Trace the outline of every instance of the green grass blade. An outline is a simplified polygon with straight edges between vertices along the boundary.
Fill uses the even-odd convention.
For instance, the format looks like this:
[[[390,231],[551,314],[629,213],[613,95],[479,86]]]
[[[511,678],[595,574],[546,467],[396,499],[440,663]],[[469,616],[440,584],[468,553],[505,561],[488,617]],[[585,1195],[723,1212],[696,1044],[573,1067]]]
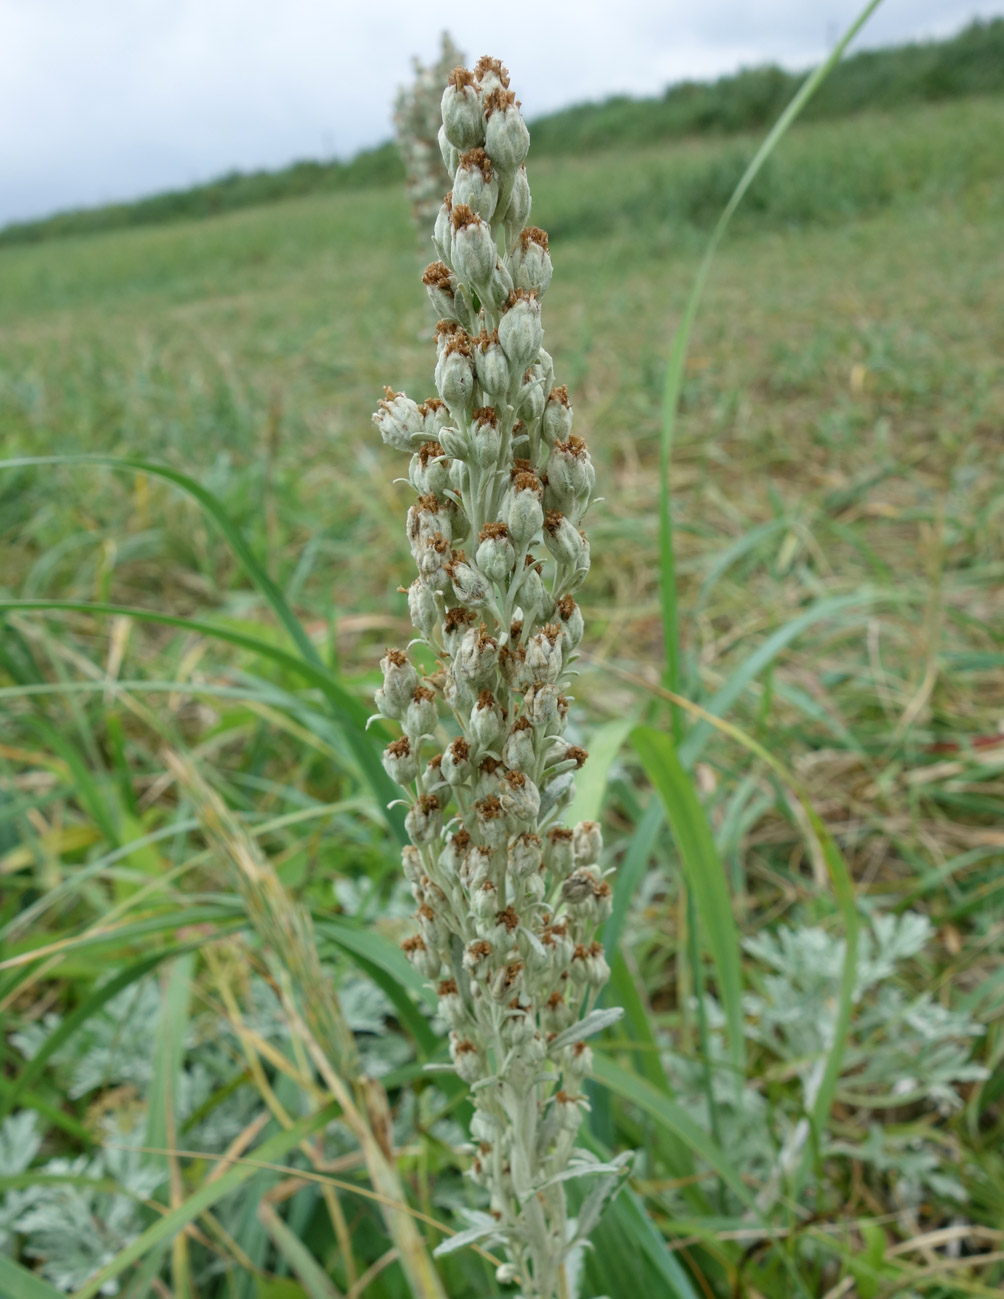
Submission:
[[[741,1088],[745,1072],[745,1047],[739,935],[734,921],[725,873],[704,810],[682,765],[671,737],[646,726],[632,731],[632,744],[664,806],[675,837],[687,885],[695,901],[701,924],[716,968],[719,994],[726,1020],[731,1060],[737,1088]]]
[[[679,1105],[646,1081],[618,1064],[606,1055],[596,1051],[594,1055],[593,1076],[613,1093],[637,1107],[652,1118],[660,1127],[680,1140],[727,1184],[744,1205],[755,1210],[754,1202],[738,1170],[725,1154]]]
[[[4,1255],[0,1253],[0,1294],[6,1299],[65,1299],[65,1294],[37,1275],[31,1272]]]
[[[341,1113],[340,1107],[333,1102],[264,1141],[249,1157],[249,1162],[238,1162],[213,1182],[203,1184],[180,1205],[160,1218],[120,1252],[73,1295],[73,1299],[90,1299],[103,1292],[106,1285],[157,1246],[173,1238],[175,1234],[221,1199],[258,1173],[260,1162],[275,1163],[308,1137],[321,1130]]]
[[[100,616],[120,616],[167,626],[220,640],[270,659],[275,664],[294,673],[323,693],[360,769],[363,773],[389,826],[400,843],[407,842],[401,808],[389,808],[388,804],[400,796],[401,790],[389,780],[380,760],[376,739],[384,733],[375,727],[372,734],[366,734],[367,711],[361,702],[340,684],[319,659],[306,660],[256,638],[215,624],[128,606],[84,601],[39,599],[35,600],[0,600],[0,612],[59,611],[80,612]]]
[[[279,1253],[287,1263],[310,1299],[343,1299],[341,1294],[304,1244],[298,1238],[267,1200],[262,1200],[257,1208],[258,1217]]]
[[[714,227],[674,337],[667,366],[663,394],[663,413],[660,455],[659,535],[660,541],[660,590],[666,662],[664,685],[674,692],[679,692],[679,644],[676,579],[669,479],[673,447],[691,331],[717,250],[731,219],[756,176],[790,126],[840,59],[848,45],[882,1],[870,0],[836,44],[827,59],[809,75],[773,126],[744,172]],[[682,724],[678,709],[672,708],[674,737],[679,741]]]
[[[565,814],[568,824],[574,824],[582,820],[599,820],[608,783],[611,769],[635,721],[630,718],[621,718],[605,723],[593,730],[589,738],[589,761],[576,776],[576,793],[572,803]]]

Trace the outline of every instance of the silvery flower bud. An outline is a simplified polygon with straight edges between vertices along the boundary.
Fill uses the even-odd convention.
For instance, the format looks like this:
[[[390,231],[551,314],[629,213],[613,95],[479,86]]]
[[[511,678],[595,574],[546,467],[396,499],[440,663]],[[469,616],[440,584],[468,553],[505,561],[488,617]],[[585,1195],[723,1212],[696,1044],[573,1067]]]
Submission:
[[[416,559],[421,580],[432,591],[444,591],[449,585],[449,574],[447,568],[451,552],[449,544],[440,532],[427,539],[420,545]]]
[[[571,595],[564,595],[555,605],[555,615],[565,630],[566,641],[569,653],[573,652],[581,642],[584,631],[583,619],[581,611]]]
[[[474,69],[474,75],[481,92],[483,98],[499,88],[508,89],[510,84],[509,73],[500,60],[487,56],[480,57]]]
[[[458,1076],[469,1085],[479,1081],[485,1074],[485,1067],[483,1059],[475,1044],[467,1039],[461,1039],[455,1031],[450,1033],[450,1055]]]
[[[540,480],[532,472],[520,471],[513,480],[510,492],[503,503],[503,507],[510,536],[515,547],[524,547],[532,543],[543,523],[544,517],[541,499],[542,487]]]
[[[484,689],[480,694],[470,714],[468,734],[477,748],[483,750],[497,750],[503,734],[503,721],[501,709],[490,690]]]
[[[575,945],[568,930],[568,925],[562,921],[548,926],[542,931],[541,940],[550,959],[550,976],[558,980],[568,967],[573,955]]]
[[[562,634],[558,624],[549,624],[534,635],[526,644],[525,670],[529,681],[535,684],[556,682],[562,670],[563,664]]]
[[[576,947],[569,969],[571,978],[577,984],[584,984],[596,988],[602,988],[609,979],[610,970],[603,953],[602,945],[598,942],[594,942],[587,948],[581,944]]]
[[[595,865],[599,862],[603,846],[601,825],[595,821],[590,820],[579,822],[573,829],[573,847],[576,866],[586,867]]]
[[[539,1033],[535,1033],[522,1044],[519,1049],[520,1062],[527,1071],[536,1072],[547,1058],[547,1049],[545,1041]]]
[[[483,285],[490,279],[497,260],[497,251],[490,225],[479,217],[467,206],[454,200],[452,216],[453,235],[452,242],[452,263],[458,274],[464,281],[475,286]]]
[[[503,810],[508,817],[525,824],[535,824],[540,810],[540,795],[537,785],[522,771],[507,771],[503,780],[499,799]]]
[[[514,93],[500,86],[484,96],[485,133],[484,138],[485,147],[493,162],[503,171],[512,171],[521,165],[528,151],[530,139],[528,130],[516,104]]]
[[[568,439],[571,432],[573,412],[568,397],[567,386],[563,385],[552,389],[544,409],[541,424],[541,437],[547,448],[553,448],[556,442]]]
[[[571,1132],[577,1131],[581,1123],[584,1101],[580,1098],[567,1095],[564,1091],[558,1091],[555,1095],[553,1105],[558,1125],[561,1129]]]
[[[451,656],[455,654],[465,634],[475,620],[475,615],[472,611],[461,606],[455,606],[447,609],[443,624],[443,639],[444,647]]]
[[[455,596],[459,604],[471,607],[479,607],[487,601],[489,593],[484,580],[463,558],[452,560],[447,567]]]
[[[416,559],[424,544],[439,534],[448,542],[452,541],[452,524],[449,510],[440,510],[438,499],[430,494],[422,497],[408,509],[406,525],[406,534]]]
[[[443,128],[447,141],[463,153],[485,142],[485,123],[481,101],[473,74],[464,68],[456,68],[453,73],[444,91],[441,104]]]
[[[507,868],[510,875],[517,879],[525,879],[539,870],[542,858],[542,845],[539,836],[531,832],[525,831],[510,838],[507,850]]]
[[[547,730],[556,717],[558,708],[557,704],[558,692],[553,684],[547,683],[532,687],[524,696],[523,712],[534,728]]]
[[[453,188],[453,203],[467,206],[485,221],[490,222],[494,213],[499,193],[498,179],[491,164],[491,160],[483,148],[474,148],[463,155],[455,172]]]
[[[383,441],[398,450],[409,451],[413,449],[413,440],[422,435],[424,428],[424,421],[417,404],[403,393],[395,393],[389,388],[385,388],[385,394],[372,418],[379,430]]]
[[[470,628],[463,637],[455,653],[453,667],[455,672],[473,684],[479,686],[484,684],[494,677],[497,670],[499,652],[498,641],[487,635],[483,623],[479,629]]]
[[[467,944],[462,961],[463,967],[473,975],[481,975],[486,968],[491,968],[494,952],[491,946],[486,940],[479,940]]]
[[[425,873],[421,855],[418,849],[412,843],[402,847],[402,866],[404,874],[409,883],[418,884]]]
[[[402,950],[409,961],[420,975],[427,979],[436,979],[441,971],[442,962],[438,952],[429,949],[418,934],[401,944]]]
[[[513,770],[532,771],[536,762],[533,728],[526,717],[519,717],[506,737],[502,750],[502,760],[506,766]]]
[[[447,426],[440,432],[440,440],[444,451],[451,461],[451,471],[458,462],[463,462],[471,457],[471,440],[469,431],[464,425],[457,427]]]
[[[499,341],[513,371],[521,376],[537,357],[542,341],[542,329],[540,319],[540,304],[536,297],[524,290],[516,289],[510,297],[508,306],[498,325]]]
[[[438,722],[438,711],[434,692],[426,687],[418,685],[415,689],[405,712],[402,724],[408,735],[414,739],[433,734]]]
[[[537,227],[528,227],[523,229],[509,262],[516,287],[534,291],[541,298],[551,282],[553,269],[548,247],[547,233]]]
[[[457,305],[456,300],[457,278],[443,261],[435,261],[428,266],[422,276],[422,282],[438,317],[454,320],[457,316]],[[447,244],[447,252],[450,252],[451,244]],[[444,233],[448,232],[448,226],[444,226]]]
[[[515,407],[522,420],[532,425],[541,417],[545,405],[544,380],[539,366],[535,363],[524,375],[524,382],[516,396]]]
[[[392,742],[384,751],[382,762],[385,770],[390,778],[398,784],[405,787],[415,780],[418,774],[418,760],[407,736],[404,736]]]
[[[437,391],[450,408],[452,414],[458,419],[471,408],[474,392],[474,372],[470,352],[470,344],[465,335],[453,337],[444,349],[443,354],[435,369],[435,380]],[[448,445],[444,439],[443,444],[446,450]],[[451,449],[448,454],[455,454]]]
[[[418,909],[415,918],[424,942],[429,949],[441,952],[449,939],[449,931],[432,907],[424,903]]]
[[[547,468],[547,480],[546,502],[548,508],[560,511],[574,522],[579,518],[591,499],[595,481],[595,473],[584,441],[573,434],[566,443],[555,443]]]
[[[489,993],[494,1000],[501,1004],[506,1004],[519,994],[524,984],[525,968],[523,961],[515,960],[497,970],[492,977],[489,984]]]
[[[486,578],[498,585],[507,582],[515,562],[515,550],[509,538],[508,528],[504,523],[496,522],[485,525],[480,534],[480,542],[476,555],[476,564]]]
[[[435,221],[433,233],[433,242],[443,265],[449,270],[452,262],[452,194],[448,194],[440,208]],[[443,314],[452,319],[454,313],[452,308]]]
[[[450,413],[445,403],[438,397],[428,398],[427,400],[419,405],[419,412],[424,418],[424,428],[427,438],[432,441],[438,441],[441,430],[450,424]]]
[[[492,795],[477,800],[474,805],[478,835],[485,845],[494,849],[505,843],[508,833],[506,814],[498,797]]]
[[[573,1020],[573,1013],[566,1001],[562,992],[555,991],[542,1006],[540,1016],[542,1028],[549,1033],[559,1033],[569,1027]]]
[[[444,882],[451,883],[459,877],[462,873],[470,846],[470,836],[466,830],[461,829],[449,837],[441,851],[437,860],[437,869]]]
[[[384,675],[384,685],[376,692],[375,701],[382,716],[397,719],[402,718],[415,690],[418,686],[418,675],[402,650],[388,649],[386,656],[379,662]]]
[[[508,1046],[521,1046],[536,1035],[533,1016],[521,1007],[509,1011],[501,1026],[501,1034],[504,1044]]]
[[[486,395],[494,399],[504,396],[508,391],[510,380],[509,363],[499,341],[497,329],[489,333],[483,331],[476,341],[473,351],[477,378]]]
[[[524,895],[527,902],[531,905],[542,902],[547,892],[545,881],[542,874],[538,872],[528,877],[524,885]]]
[[[448,139],[444,127],[440,125],[437,138],[444,166],[449,175],[453,175],[459,163],[460,151]]]
[[[481,468],[494,469],[499,459],[501,448],[501,433],[496,412],[491,406],[477,408],[472,415],[473,440],[472,445],[472,459]]]
[[[503,222],[507,248],[513,248],[526,224],[530,214],[532,200],[525,166],[521,166],[515,173],[509,201],[504,217]]]
[[[500,311],[513,292],[515,286],[511,275],[505,264],[497,260],[489,281],[485,287],[484,301],[496,310]]]
[[[563,826],[554,826],[545,835],[544,854],[544,864],[555,879],[564,879],[571,873],[575,864],[573,831]]]
[[[451,1028],[459,1029],[467,1023],[468,1017],[455,979],[450,978],[441,982],[437,988],[438,1004],[438,1012]]]
[[[412,457],[409,469],[409,481],[416,492],[421,496],[432,495],[440,499],[449,485],[449,471],[441,444],[437,442],[425,442]]]
[[[443,794],[441,800],[445,806],[450,800],[449,791],[441,770],[442,764],[442,754],[436,753],[427,763],[422,778],[423,788],[429,793]]]
[[[579,1041],[564,1050],[562,1054],[562,1062],[563,1072],[578,1083],[592,1072],[593,1065],[593,1053],[587,1042]]]
[[[477,921],[493,920],[499,909],[499,900],[497,891],[494,884],[490,880],[486,880],[479,888],[472,893],[470,903],[472,913]]]
[[[421,579],[415,578],[408,590],[408,604],[410,617],[414,627],[427,639],[431,636],[439,617],[435,599],[431,591],[422,583]]]
[[[543,608],[547,598],[540,572],[539,563],[526,567],[520,588],[520,597],[524,610],[524,618],[531,621],[536,617],[537,611]]]
[[[576,571],[588,572],[590,560],[590,549],[587,537],[578,529],[558,510],[548,510],[545,516],[545,525],[543,535],[544,544],[556,561]]]
[[[490,879],[493,855],[491,849],[481,844],[470,847],[465,858],[461,878],[471,894],[481,887],[485,881]]]
[[[416,846],[423,846],[433,842],[441,834],[443,820],[439,799],[434,795],[424,795],[409,810],[405,819],[405,827],[409,837]]]
[[[469,747],[465,737],[459,736],[448,746],[443,755],[441,766],[441,771],[443,778],[449,785],[454,786],[464,784],[469,777],[471,768],[469,757]]]

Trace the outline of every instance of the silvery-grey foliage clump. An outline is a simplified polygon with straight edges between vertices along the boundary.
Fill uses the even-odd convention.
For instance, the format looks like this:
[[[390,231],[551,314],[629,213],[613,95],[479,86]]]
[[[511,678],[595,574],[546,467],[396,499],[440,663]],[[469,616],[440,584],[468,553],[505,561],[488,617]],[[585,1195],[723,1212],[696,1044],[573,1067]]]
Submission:
[[[589,570],[590,550],[581,522],[593,498],[594,470],[584,441],[572,432],[572,406],[542,343],[541,302],[553,275],[547,234],[527,224],[532,201],[524,162],[530,138],[502,64],[484,57],[473,71],[455,68],[442,97],[441,151],[454,182],[435,219],[433,239],[438,256],[422,277],[437,316],[436,397],[420,403],[389,389],[373,418],[385,442],[411,455],[409,480],[418,497],[407,515],[407,535],[418,570],[408,596],[416,637],[438,666],[423,677],[402,649],[387,651],[377,714],[400,724],[403,734],[384,751],[385,769],[409,794],[403,867],[418,906],[418,932],[403,945],[410,962],[436,988],[453,1066],[474,1093],[470,1178],[487,1192],[488,1208],[439,1252],[480,1240],[507,1252],[498,1279],[518,1283],[526,1299],[552,1299],[568,1257],[573,1258],[619,1184],[628,1156],[602,1166],[576,1145],[592,1058],[587,1038],[615,1020],[620,1011],[594,1009],[610,971],[595,932],[611,912],[611,885],[601,866],[602,837],[597,823],[561,824],[586,752],[565,739],[569,694],[584,623],[574,595]],[[594,1185],[574,1223],[567,1219],[564,1182],[588,1174]]]
[[[452,179],[452,173],[448,173],[439,148],[437,136],[441,121],[440,104],[443,86],[452,70],[465,60],[447,32],[443,32],[440,57],[430,66],[423,66],[416,57],[413,61],[415,80],[410,86],[400,88],[395,102],[394,121],[397,145],[405,167],[407,192],[424,251],[428,232],[440,205],[443,193]]]

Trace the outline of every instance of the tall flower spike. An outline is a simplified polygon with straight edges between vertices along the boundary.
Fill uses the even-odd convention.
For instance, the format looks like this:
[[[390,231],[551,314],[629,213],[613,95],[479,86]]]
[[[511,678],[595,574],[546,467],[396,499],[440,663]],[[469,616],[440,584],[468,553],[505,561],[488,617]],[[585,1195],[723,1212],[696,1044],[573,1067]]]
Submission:
[[[416,970],[436,988],[454,1069],[473,1091],[471,1180],[486,1193],[492,1221],[479,1237],[507,1253],[498,1280],[518,1282],[523,1299],[550,1299],[565,1291],[562,1274],[566,1257],[590,1232],[606,1199],[617,1193],[629,1155],[603,1166],[575,1145],[591,1058],[585,1038],[614,1022],[621,1012],[594,1008],[610,972],[595,933],[609,914],[611,895],[597,823],[561,824],[587,752],[564,740],[571,680],[584,625],[573,594],[589,572],[589,545],[581,525],[592,498],[595,475],[584,440],[572,432],[572,405],[542,344],[541,301],[553,274],[547,234],[526,224],[532,203],[524,163],[530,138],[501,63],[484,57],[473,70],[455,68],[443,93],[440,145],[455,179],[435,221],[436,258],[422,277],[437,316],[436,397],[420,404],[390,390],[373,417],[385,443],[412,454],[409,479],[419,496],[408,512],[407,533],[419,572],[407,595],[417,640],[429,647],[440,669],[422,681],[403,650],[387,650],[376,708],[404,731],[385,751],[385,768],[407,790],[409,844],[402,862],[418,906],[417,933],[402,946]],[[575,1224],[566,1217],[565,1181],[588,1176],[599,1189]]]

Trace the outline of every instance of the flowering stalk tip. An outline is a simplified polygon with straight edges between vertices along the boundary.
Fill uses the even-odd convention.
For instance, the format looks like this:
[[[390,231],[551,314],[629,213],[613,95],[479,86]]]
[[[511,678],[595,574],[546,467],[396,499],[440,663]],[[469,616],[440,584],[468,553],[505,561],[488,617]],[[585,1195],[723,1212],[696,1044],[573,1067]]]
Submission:
[[[612,895],[597,822],[562,823],[587,752],[564,738],[583,619],[574,595],[590,570],[590,549],[583,527],[596,477],[585,441],[572,432],[573,407],[544,347],[541,305],[553,272],[547,232],[526,224],[532,203],[524,162],[530,138],[502,64],[484,57],[473,70],[455,68],[442,95],[441,152],[455,179],[434,220],[436,257],[422,277],[436,315],[436,396],[420,404],[388,389],[373,418],[385,443],[412,454],[408,478],[418,497],[408,510],[406,532],[418,572],[407,596],[417,639],[431,650],[439,670],[422,679],[404,651],[388,650],[375,705],[403,731],[385,750],[384,766],[409,795],[403,866],[417,904],[417,933],[403,944],[406,957],[436,989],[453,1067],[473,1091],[471,1179],[487,1193],[489,1216],[458,1241],[482,1239],[505,1249],[504,1280],[518,1280],[524,1299],[552,1299],[562,1286],[564,1260],[587,1237],[605,1199],[616,1193],[627,1156],[603,1166],[575,1144],[592,1057],[585,1038],[614,1021],[620,1012],[594,1009],[610,972],[595,932],[610,915]],[[564,1186],[573,1175],[606,1179],[588,1214],[569,1222]]]

